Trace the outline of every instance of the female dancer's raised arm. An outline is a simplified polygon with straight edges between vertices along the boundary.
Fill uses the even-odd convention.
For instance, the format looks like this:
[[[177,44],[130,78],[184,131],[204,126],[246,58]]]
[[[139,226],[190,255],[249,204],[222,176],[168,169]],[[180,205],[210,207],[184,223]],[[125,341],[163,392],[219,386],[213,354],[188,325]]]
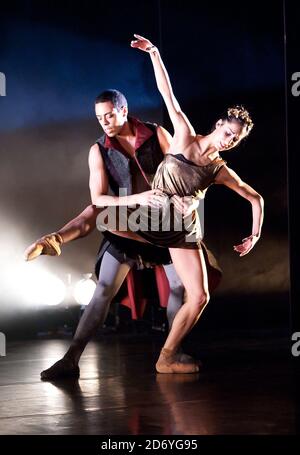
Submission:
[[[181,147],[185,145],[185,142],[188,142],[196,136],[195,130],[184,113],[183,113],[177,100],[173,92],[169,76],[162,60],[158,49],[147,39],[139,35],[135,34],[133,35],[138,39],[131,41],[131,47],[137,48],[146,52],[150,53],[158,89],[164,100],[171,120],[174,128],[173,144],[180,142]]]
[[[174,136],[170,146],[170,153],[179,154],[183,155],[180,151],[184,151],[184,157],[198,165],[220,158],[219,153],[236,147],[249,133],[253,127],[253,123],[247,111],[241,106],[236,106],[228,109],[226,114],[216,122],[215,128],[212,133],[204,136],[196,134],[186,115],[183,113],[173,92],[171,82],[157,47],[152,44],[148,39],[136,34],[135,33],[136,40],[131,41],[131,46],[149,53],[151,57],[158,88],[165,102],[171,120],[174,128]],[[231,169],[224,163],[222,167],[215,176],[213,182],[219,184],[223,184],[250,202],[252,206],[252,231],[251,235],[243,239],[241,244],[234,246],[234,250],[242,256],[249,252],[260,238],[263,219],[264,201],[260,194],[255,191],[251,186],[246,183]]]

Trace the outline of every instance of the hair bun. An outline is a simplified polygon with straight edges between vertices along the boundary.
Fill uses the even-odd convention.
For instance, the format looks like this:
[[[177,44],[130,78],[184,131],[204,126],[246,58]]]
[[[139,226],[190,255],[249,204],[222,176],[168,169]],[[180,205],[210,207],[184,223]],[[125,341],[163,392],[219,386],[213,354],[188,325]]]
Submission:
[[[247,128],[247,132],[249,133],[253,127],[254,125],[249,113],[242,105],[236,105],[236,106],[228,108],[227,113],[228,119],[231,120],[234,118],[244,124]]]

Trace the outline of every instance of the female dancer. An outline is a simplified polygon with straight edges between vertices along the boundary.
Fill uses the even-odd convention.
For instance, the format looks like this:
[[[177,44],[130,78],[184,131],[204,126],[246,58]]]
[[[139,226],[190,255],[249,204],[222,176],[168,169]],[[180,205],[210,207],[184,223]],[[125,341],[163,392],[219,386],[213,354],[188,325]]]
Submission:
[[[263,220],[263,198],[251,187],[247,184],[221,159],[219,152],[225,151],[237,146],[251,131],[253,124],[248,112],[242,107],[238,106],[228,109],[227,114],[218,120],[213,131],[207,135],[196,134],[194,129],[187,117],[182,111],[177,100],[174,95],[169,77],[158,50],[147,38],[134,34],[136,39],[131,42],[131,46],[149,53],[153,66],[158,88],[165,102],[174,130],[174,135],[168,152],[157,170],[152,185],[152,189],[157,189],[158,195],[162,194],[172,197],[175,207],[181,196],[192,196],[203,197],[208,186],[213,183],[225,185],[250,202],[252,206],[252,233],[233,249],[241,256],[246,255],[254,246],[260,237]],[[209,300],[207,273],[203,253],[201,249],[199,222],[195,212],[192,222],[193,226],[192,233],[196,235],[196,239],[189,242],[190,226],[180,231],[150,231],[142,230],[128,233],[129,237],[138,240],[143,240],[163,246],[168,246],[173,263],[186,291],[186,301],[177,313],[170,331],[156,364],[156,370],[161,373],[194,372],[200,368],[195,364],[180,365],[176,360],[176,352],[183,339],[192,328],[202,313]],[[98,195],[91,187],[92,202],[97,206]],[[126,232],[114,232],[126,236]]]

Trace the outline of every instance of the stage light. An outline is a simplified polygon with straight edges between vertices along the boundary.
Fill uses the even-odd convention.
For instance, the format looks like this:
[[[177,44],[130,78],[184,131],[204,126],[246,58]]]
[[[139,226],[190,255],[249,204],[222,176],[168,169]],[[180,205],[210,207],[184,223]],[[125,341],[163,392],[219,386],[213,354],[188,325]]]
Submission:
[[[48,275],[50,276],[45,276],[45,280],[44,284],[42,282],[41,290],[44,285],[46,285],[48,290],[45,296],[45,292],[42,294],[44,294],[42,300],[41,300],[44,305],[56,305],[60,304],[64,300],[66,293],[66,287],[62,280],[52,275]]]
[[[21,276],[20,274],[21,288],[27,304],[54,306],[60,304],[65,299],[66,293],[66,287],[62,280],[50,273],[36,268],[24,267]]]
[[[85,274],[83,279],[82,279],[75,285],[74,292],[74,297],[77,303],[78,303],[85,306],[89,303],[93,295],[94,291],[96,287],[96,283],[91,279],[92,274],[90,272],[89,274]]]

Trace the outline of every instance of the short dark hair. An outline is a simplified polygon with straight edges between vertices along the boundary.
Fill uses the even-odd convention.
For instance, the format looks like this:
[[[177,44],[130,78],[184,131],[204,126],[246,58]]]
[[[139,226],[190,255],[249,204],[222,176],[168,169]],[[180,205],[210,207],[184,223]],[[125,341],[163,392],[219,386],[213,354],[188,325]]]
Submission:
[[[128,105],[126,97],[119,91],[114,89],[107,89],[99,94],[96,98],[95,100],[95,104],[99,104],[98,103],[110,101],[114,106],[119,111],[122,107],[126,106],[127,107]]]

